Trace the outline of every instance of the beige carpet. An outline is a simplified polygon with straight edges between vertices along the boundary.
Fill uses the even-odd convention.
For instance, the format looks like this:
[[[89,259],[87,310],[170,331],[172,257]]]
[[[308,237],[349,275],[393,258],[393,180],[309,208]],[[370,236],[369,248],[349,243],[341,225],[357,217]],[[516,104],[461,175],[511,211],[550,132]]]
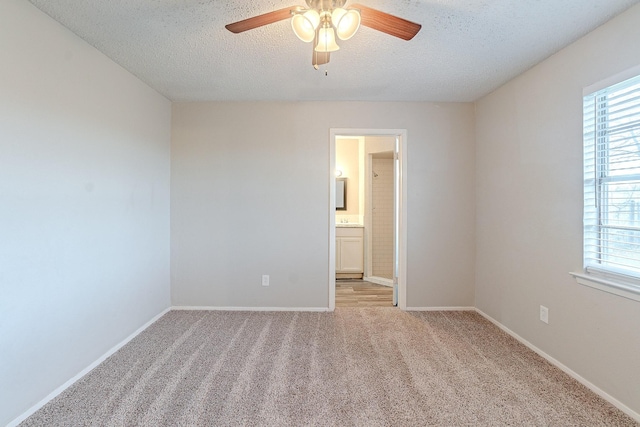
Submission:
[[[134,425],[157,426],[315,425],[320,426],[452,426],[456,425],[619,426],[637,425],[632,420],[473,312],[404,313],[394,308],[338,308],[334,314],[314,313],[170,312],[70,388],[25,421],[23,426],[129,426]]]

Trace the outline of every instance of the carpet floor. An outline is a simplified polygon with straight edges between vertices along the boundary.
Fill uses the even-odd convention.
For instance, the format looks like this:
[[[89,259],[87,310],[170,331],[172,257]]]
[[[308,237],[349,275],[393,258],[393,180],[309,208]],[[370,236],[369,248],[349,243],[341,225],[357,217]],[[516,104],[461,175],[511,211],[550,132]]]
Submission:
[[[20,426],[200,426],[307,426],[455,426],[459,425],[564,426],[637,426],[634,421],[474,312],[432,312],[408,313],[392,308],[339,308],[333,313],[171,311],[84,377],[23,422]]]

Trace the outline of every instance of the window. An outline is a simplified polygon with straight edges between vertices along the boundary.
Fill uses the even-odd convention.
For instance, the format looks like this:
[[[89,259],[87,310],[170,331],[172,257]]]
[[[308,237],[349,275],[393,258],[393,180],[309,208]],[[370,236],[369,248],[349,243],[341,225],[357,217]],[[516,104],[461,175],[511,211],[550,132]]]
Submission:
[[[640,294],[640,75],[632,78],[587,94],[583,101],[584,183],[584,265],[585,271],[619,283],[626,289]]]

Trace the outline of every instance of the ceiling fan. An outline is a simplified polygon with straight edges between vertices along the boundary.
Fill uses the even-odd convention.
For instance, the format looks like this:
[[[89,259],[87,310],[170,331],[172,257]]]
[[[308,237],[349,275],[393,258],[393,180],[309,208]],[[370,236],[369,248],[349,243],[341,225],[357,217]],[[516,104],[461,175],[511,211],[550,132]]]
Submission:
[[[336,36],[342,40],[347,40],[353,36],[361,25],[368,27],[405,40],[410,40],[421,30],[421,25],[363,5],[357,4],[344,8],[346,0],[306,0],[307,8],[300,6],[293,6],[270,12],[226,25],[225,28],[234,33],[239,33],[290,18],[293,30],[297,37],[305,42],[312,43],[313,49],[312,64],[316,70],[320,65],[328,63],[330,59],[330,53],[336,51],[340,48],[336,41]]]

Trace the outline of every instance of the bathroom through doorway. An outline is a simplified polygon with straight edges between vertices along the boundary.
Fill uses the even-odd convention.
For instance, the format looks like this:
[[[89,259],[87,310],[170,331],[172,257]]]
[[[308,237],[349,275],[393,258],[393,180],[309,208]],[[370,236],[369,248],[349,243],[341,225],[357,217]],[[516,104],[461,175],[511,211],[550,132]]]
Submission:
[[[406,170],[406,130],[350,129],[332,129],[330,133],[330,199],[329,310],[335,309],[336,279],[358,279],[393,288],[395,304],[402,309],[406,308]],[[336,184],[340,184],[340,188],[336,192]],[[336,196],[340,196],[342,200],[336,200]]]

